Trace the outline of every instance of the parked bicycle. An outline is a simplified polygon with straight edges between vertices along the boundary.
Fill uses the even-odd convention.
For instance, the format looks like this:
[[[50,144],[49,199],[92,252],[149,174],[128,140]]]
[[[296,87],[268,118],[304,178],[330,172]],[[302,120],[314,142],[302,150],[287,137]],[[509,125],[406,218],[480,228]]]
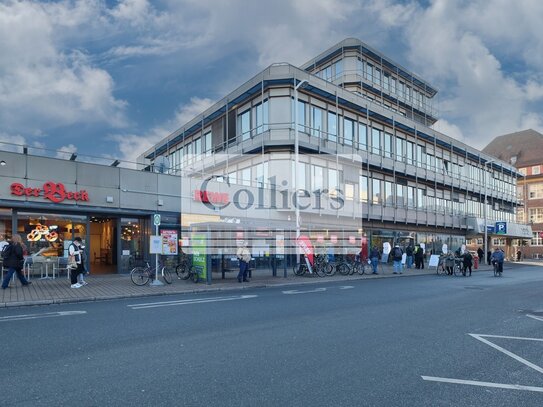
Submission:
[[[178,265],[176,266],[175,271],[179,279],[185,280],[190,279],[196,283],[198,282],[199,278],[199,274],[192,264],[192,260],[189,255],[184,254],[181,259]]]
[[[327,262],[325,258],[327,256],[317,254],[314,258],[315,260],[312,269],[316,275],[320,277],[324,277],[329,269],[330,265]],[[308,268],[306,264],[305,259],[298,265],[293,265],[293,271],[296,276],[302,276],[308,273],[313,274]]]
[[[150,266],[147,261],[145,267],[135,267],[131,270],[130,275],[132,281],[135,285],[142,286],[148,284],[150,280],[154,280],[156,277],[156,268]],[[172,277],[170,271],[160,264],[158,268],[160,273],[164,281],[168,284],[172,284]]]

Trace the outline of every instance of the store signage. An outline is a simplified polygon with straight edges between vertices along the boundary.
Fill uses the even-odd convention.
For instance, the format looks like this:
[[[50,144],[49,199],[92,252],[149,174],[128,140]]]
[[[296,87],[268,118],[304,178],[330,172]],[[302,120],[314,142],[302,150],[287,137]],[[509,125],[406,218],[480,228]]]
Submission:
[[[507,234],[507,223],[505,222],[496,222],[495,225],[495,233],[498,234]]]
[[[196,189],[194,193],[194,200],[205,203],[222,204],[226,204],[230,203],[229,194],[227,193],[213,192],[204,190],[200,190]]]
[[[89,201],[89,197],[87,191],[83,190],[78,192],[67,191],[64,185],[65,184],[49,181],[44,183],[42,188],[36,188],[26,187],[19,183],[13,183],[10,187],[12,195],[19,196],[37,197],[41,196],[45,199],[47,199],[55,203],[59,203],[65,200],[84,201]]]
[[[298,189],[298,193],[292,192],[287,189],[277,190],[278,183],[276,177],[272,177],[268,178],[270,188],[265,190],[262,186],[257,187],[257,192],[255,197],[255,191],[247,188],[241,188],[236,190],[231,199],[228,193],[208,191],[208,183],[213,180],[224,177],[213,175],[203,181],[200,188],[194,191],[194,200],[201,202],[210,209],[216,211],[226,208],[232,203],[238,210],[246,210],[251,208],[267,210],[272,209],[290,209],[297,207],[302,210],[310,208],[317,210],[325,209],[323,206],[323,196],[327,197],[329,209],[336,210],[341,210],[344,206],[343,192],[340,190],[336,190],[333,196],[328,189],[318,189],[314,191],[309,191],[302,189]],[[226,185],[231,188],[231,186],[228,176],[226,179]],[[280,184],[284,187],[288,187],[288,182],[285,181]],[[268,199],[265,199],[265,195],[268,195]]]
[[[162,254],[167,255],[178,255],[178,235],[176,230],[161,230],[160,234],[162,238]]]
[[[58,234],[56,230],[59,227],[55,226],[49,227],[41,224],[37,224],[31,232],[27,234],[27,240],[34,242],[41,240],[43,236],[48,242],[55,242],[58,238]]]

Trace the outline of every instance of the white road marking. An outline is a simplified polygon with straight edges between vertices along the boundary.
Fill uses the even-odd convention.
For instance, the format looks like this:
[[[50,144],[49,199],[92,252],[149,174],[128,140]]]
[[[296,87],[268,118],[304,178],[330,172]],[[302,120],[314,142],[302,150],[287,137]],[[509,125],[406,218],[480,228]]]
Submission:
[[[543,321],[543,317],[533,315],[529,314],[525,315],[530,318],[532,318],[536,320]]]
[[[342,290],[348,289],[352,289],[355,287],[353,286],[342,286],[338,288]]]
[[[450,383],[477,386],[508,389],[520,390],[538,392],[543,392],[543,387],[528,386],[513,384],[507,384],[487,382],[446,378],[426,376],[421,376],[423,380],[430,381]]]
[[[483,338],[483,336],[490,337],[494,337],[514,339],[527,340],[539,340],[534,338],[526,338],[504,337],[488,335],[468,334],[478,340],[488,345],[512,358],[529,367],[543,374],[543,368],[540,367],[505,349]]]
[[[161,302],[147,303],[127,305],[129,307],[133,309],[142,309],[160,307],[195,304],[217,302],[225,301],[240,300],[254,298],[259,297],[256,295],[243,295],[239,296],[219,297],[198,298],[182,300]]]
[[[59,311],[61,312],[56,312],[36,314],[28,314],[0,317],[0,322],[35,319],[44,318],[59,317],[66,316],[79,315],[86,314],[86,311]]]
[[[539,338],[518,337],[510,336],[494,335],[482,334],[478,334],[478,336],[483,337],[498,338],[509,339],[522,340],[535,341],[539,341],[543,342],[543,339]]]
[[[327,290],[326,288],[317,288],[313,290],[302,291],[296,290],[292,290],[282,291],[283,294],[291,295],[294,294],[302,294],[319,292],[323,292]]]

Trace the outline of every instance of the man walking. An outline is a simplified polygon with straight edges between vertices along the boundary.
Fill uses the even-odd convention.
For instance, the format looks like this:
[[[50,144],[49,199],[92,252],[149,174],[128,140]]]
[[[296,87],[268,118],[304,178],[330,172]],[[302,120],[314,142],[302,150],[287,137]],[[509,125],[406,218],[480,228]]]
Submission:
[[[406,249],[406,265],[407,269],[410,269],[412,267],[413,263],[413,247],[410,243]]]
[[[402,274],[402,260],[403,252],[401,248],[400,248],[398,244],[396,244],[392,252],[393,260],[393,274]]]

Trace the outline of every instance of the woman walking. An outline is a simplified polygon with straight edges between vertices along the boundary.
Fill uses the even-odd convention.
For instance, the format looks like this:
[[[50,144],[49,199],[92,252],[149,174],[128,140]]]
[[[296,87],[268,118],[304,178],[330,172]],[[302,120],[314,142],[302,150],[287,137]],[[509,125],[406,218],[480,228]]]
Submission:
[[[11,243],[5,247],[3,252],[4,260],[4,267],[9,268],[2,282],[2,289],[8,288],[10,280],[14,273],[16,273],[22,285],[27,286],[31,284],[24,276],[22,271],[24,263],[24,252],[26,248],[22,242],[21,236],[17,234],[12,236]]]

